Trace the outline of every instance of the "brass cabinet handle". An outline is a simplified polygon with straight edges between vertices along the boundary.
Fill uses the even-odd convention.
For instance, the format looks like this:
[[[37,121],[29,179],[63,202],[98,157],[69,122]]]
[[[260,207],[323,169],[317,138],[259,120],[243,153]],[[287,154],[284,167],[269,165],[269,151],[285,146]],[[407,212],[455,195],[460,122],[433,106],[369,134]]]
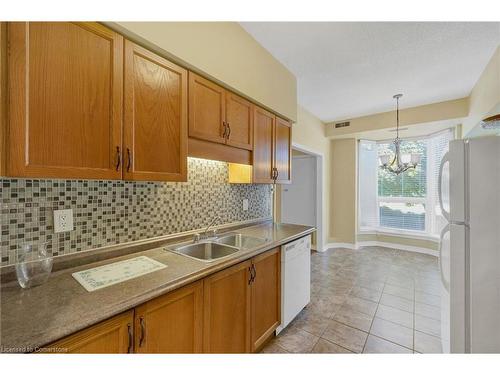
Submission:
[[[251,284],[253,280],[253,275],[252,268],[251,265],[248,269],[250,276],[249,280],[248,281],[248,285],[250,285]]]
[[[227,124],[228,130],[227,139],[229,139],[231,132],[230,124],[228,122]]]
[[[131,167],[131,153],[129,148],[127,148],[127,155],[128,159],[127,166],[127,172],[129,172]]]
[[[227,127],[227,125],[225,121],[223,121],[223,128],[224,128],[222,137],[226,139]]]
[[[120,147],[118,146],[116,146],[116,152],[117,162],[115,168],[116,171],[118,171],[121,164],[121,158]]]
[[[144,317],[140,316],[142,317],[139,318],[141,331],[140,334],[139,347],[142,347],[146,337],[146,330]]]
[[[279,171],[276,167],[276,173],[275,180],[277,180],[279,175]]]
[[[131,324],[127,324],[128,336],[128,346],[127,353],[132,353],[133,343],[133,339],[132,326]]]

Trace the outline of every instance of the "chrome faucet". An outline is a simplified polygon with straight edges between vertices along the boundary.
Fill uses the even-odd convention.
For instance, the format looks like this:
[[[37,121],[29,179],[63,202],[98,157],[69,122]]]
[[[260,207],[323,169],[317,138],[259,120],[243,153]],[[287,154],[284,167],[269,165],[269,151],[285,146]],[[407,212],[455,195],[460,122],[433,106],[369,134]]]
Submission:
[[[198,242],[201,240],[209,238],[210,236],[207,234],[209,230],[216,222],[221,220],[221,217],[218,215],[217,214],[214,218],[206,228],[203,233],[203,234],[196,233],[193,237],[193,242]],[[212,237],[215,237],[216,235],[216,229],[212,230]]]
[[[221,217],[218,215],[217,214],[214,218],[206,228],[204,232],[203,233],[204,237],[207,238],[207,233],[211,226],[212,227],[216,222],[221,220]],[[215,228],[212,232],[213,236],[215,236],[216,232]]]

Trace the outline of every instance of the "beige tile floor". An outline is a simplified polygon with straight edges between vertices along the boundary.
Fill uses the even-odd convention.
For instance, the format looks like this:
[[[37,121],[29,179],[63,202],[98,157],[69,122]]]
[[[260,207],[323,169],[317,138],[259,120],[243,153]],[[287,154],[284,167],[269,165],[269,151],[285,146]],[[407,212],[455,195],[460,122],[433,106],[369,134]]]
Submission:
[[[311,302],[280,335],[272,339],[261,352],[266,353],[441,353],[440,328],[440,286],[437,258],[427,255],[379,247],[368,247],[360,250],[340,249],[331,249],[323,253],[313,253],[311,259]]]

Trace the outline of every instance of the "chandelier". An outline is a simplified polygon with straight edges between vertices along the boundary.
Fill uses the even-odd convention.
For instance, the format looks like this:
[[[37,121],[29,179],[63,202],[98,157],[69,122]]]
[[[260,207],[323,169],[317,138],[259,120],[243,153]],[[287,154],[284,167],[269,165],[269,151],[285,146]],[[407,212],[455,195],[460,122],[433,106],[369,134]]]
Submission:
[[[393,142],[395,147],[395,152],[394,156],[390,162],[391,156],[386,154],[384,155],[380,155],[380,167],[383,169],[398,175],[410,169],[415,169],[420,161],[421,155],[417,153],[405,154],[401,155],[400,144],[401,146],[401,140],[399,137],[399,100],[404,94],[397,94],[392,97],[397,100],[396,101],[397,126],[396,131],[396,137]]]

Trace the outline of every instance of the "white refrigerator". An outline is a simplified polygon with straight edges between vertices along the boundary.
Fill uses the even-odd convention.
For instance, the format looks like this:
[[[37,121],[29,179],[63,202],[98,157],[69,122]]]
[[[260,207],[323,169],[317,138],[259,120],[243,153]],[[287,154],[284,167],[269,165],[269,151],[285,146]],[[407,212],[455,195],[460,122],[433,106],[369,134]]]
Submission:
[[[464,140],[451,141],[449,151],[442,160],[439,176],[439,199],[442,212],[448,223],[441,233],[440,252],[440,265],[442,284],[441,324],[443,352],[460,353],[500,353],[500,136],[489,136]]]

